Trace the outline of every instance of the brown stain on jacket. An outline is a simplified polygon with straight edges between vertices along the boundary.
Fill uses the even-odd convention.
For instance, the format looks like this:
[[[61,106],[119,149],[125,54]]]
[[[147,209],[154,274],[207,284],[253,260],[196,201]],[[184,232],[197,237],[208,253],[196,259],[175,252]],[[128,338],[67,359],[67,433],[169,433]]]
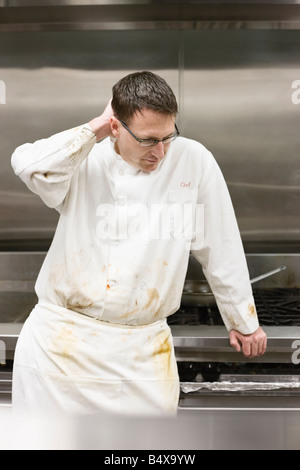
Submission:
[[[257,316],[256,309],[254,305],[249,303],[248,306],[248,314],[250,317],[257,318]]]
[[[152,303],[159,300],[159,294],[156,288],[149,288],[147,289],[148,297],[148,301],[144,308],[146,309],[150,307]]]
[[[130,317],[130,316],[135,314],[139,311],[143,311],[150,308],[152,305],[159,301],[159,294],[156,288],[148,288],[147,291],[148,298],[146,304],[143,306],[139,306],[138,300],[136,298],[134,309],[133,307],[131,311],[127,312],[121,316],[119,317],[122,319]],[[153,318],[156,318],[159,314],[161,309],[161,305],[154,315]]]

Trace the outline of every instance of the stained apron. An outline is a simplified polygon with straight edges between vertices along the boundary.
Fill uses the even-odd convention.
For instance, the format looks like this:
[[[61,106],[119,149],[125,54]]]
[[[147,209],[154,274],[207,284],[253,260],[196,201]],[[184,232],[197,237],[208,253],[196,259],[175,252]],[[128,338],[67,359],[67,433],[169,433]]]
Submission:
[[[121,414],[146,415],[176,414],[179,395],[179,380],[171,332],[166,320],[161,320],[151,324],[134,327],[103,322],[61,307],[47,304],[37,304],[25,322],[18,340],[14,358],[12,399],[13,409],[25,411],[41,409],[48,412],[52,410],[70,413],[95,413],[103,411]]]

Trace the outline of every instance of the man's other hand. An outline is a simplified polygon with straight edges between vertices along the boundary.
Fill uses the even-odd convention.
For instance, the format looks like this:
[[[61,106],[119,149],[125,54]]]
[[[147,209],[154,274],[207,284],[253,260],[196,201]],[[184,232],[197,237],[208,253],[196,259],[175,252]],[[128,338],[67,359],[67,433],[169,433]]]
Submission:
[[[260,326],[254,333],[247,335],[241,333],[235,330],[231,330],[229,334],[230,344],[234,349],[238,352],[242,351],[245,357],[250,358],[263,355],[265,353],[267,346],[267,337],[265,333]]]

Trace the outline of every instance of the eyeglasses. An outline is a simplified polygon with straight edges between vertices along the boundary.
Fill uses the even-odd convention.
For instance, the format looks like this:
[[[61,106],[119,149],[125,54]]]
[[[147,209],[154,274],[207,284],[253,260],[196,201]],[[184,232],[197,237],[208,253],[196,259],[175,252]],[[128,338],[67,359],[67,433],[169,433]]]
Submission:
[[[151,147],[157,145],[160,141],[164,144],[168,144],[175,140],[180,134],[176,124],[175,125],[176,132],[169,136],[160,140],[152,139],[141,139],[135,136],[132,132],[123,121],[119,121],[123,126],[134,138],[142,147]]]

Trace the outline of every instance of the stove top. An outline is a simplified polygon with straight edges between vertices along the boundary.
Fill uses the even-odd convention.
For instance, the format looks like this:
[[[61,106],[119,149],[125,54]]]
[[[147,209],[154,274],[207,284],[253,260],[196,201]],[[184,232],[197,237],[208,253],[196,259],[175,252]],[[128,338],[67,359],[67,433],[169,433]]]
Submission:
[[[261,326],[300,326],[300,289],[296,288],[270,288],[266,289],[259,289],[253,290],[259,321]],[[176,312],[168,318],[169,325],[216,325],[224,325],[217,306],[207,307],[206,306],[200,307],[182,307]]]
[[[181,382],[192,381],[203,381],[212,382],[220,380],[220,377],[230,377],[231,382],[236,377],[257,378],[262,376],[274,381],[278,381],[280,376],[288,376],[299,380],[299,373],[298,352],[294,350],[295,339],[297,347],[300,336],[300,288],[260,288],[253,291],[260,324],[264,329],[268,337],[268,350],[263,356],[252,359],[247,359],[240,353],[233,351],[228,342],[228,335],[217,306],[210,306],[181,308],[167,319],[173,334],[179,374]],[[293,354],[296,354],[297,361],[293,364]]]
[[[254,290],[254,296],[257,308],[259,320],[262,325],[279,326],[300,326],[300,289],[283,288],[277,289]]]

